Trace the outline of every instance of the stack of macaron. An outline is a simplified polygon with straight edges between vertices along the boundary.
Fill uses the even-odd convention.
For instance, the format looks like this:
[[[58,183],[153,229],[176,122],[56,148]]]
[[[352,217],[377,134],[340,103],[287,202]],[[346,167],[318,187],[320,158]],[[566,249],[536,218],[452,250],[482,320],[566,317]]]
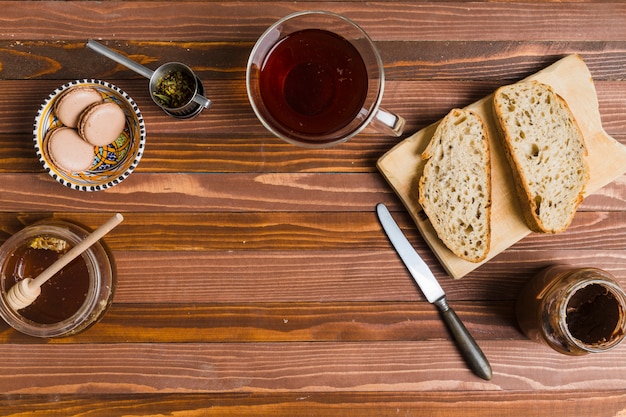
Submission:
[[[59,96],[55,102],[53,110],[57,118],[63,125],[49,131],[46,136],[44,145],[51,160],[58,168],[67,172],[81,172],[89,169],[93,165],[97,146],[105,146],[115,141],[124,130],[126,123],[125,113],[120,106],[113,102],[103,100],[102,95],[94,88],[87,86],[75,86],[68,89]]]

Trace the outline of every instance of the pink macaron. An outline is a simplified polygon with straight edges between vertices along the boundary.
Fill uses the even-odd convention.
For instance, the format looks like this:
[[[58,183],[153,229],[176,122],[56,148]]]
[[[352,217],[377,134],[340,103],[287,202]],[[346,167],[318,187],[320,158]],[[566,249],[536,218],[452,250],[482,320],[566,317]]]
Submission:
[[[54,113],[64,126],[75,128],[78,126],[78,122],[81,115],[86,108],[95,103],[104,102],[101,94],[94,88],[83,86],[75,86],[65,91],[56,99],[54,107]]]
[[[62,170],[70,173],[86,171],[93,165],[95,156],[95,151],[93,146],[83,140],[75,129],[63,127],[49,131],[45,139],[45,148],[52,163],[57,167]]]
[[[105,102],[92,104],[82,113],[78,122],[78,132],[83,139],[95,146],[105,146],[115,141],[124,130],[126,123],[126,116],[121,107],[114,103],[106,100]]]

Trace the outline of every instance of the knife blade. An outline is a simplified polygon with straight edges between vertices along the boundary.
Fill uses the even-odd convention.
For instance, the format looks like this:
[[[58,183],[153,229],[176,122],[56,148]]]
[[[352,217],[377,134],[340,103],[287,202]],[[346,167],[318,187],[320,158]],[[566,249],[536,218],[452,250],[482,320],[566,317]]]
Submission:
[[[403,233],[384,204],[380,203],[376,207],[378,217],[391,243],[425,296],[427,300],[438,308],[443,319],[451,333],[461,353],[470,369],[478,376],[489,381],[492,377],[492,369],[486,357],[474,339],[451,307],[447,303],[445,293],[430,269],[415,250]]]

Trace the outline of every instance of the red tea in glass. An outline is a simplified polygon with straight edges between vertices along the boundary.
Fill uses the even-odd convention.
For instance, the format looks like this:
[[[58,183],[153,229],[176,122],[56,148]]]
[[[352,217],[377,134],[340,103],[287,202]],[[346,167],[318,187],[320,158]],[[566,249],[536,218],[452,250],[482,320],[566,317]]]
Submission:
[[[260,93],[269,113],[284,128],[307,135],[329,134],[347,126],[358,114],[361,110],[367,94],[367,69],[359,53],[351,43],[342,37],[329,31],[317,29],[306,29],[289,35],[278,42],[268,54],[261,68],[259,77]]]
[[[382,60],[371,39],[362,29],[349,19],[331,12],[317,11],[303,11],[284,17],[269,27],[257,41],[250,54],[246,70],[246,88],[251,106],[259,120],[274,135],[292,144],[312,148],[326,147],[344,142],[370,126],[382,133],[396,137],[402,134],[405,122],[403,118],[380,107],[384,88],[384,69]]]

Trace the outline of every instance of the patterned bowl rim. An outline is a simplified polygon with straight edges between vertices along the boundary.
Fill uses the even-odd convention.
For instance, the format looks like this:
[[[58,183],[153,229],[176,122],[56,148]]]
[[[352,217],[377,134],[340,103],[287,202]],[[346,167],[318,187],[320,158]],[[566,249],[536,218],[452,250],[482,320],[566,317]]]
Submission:
[[[84,191],[101,191],[112,187],[120,183],[132,173],[138,165],[144,151],[146,139],[146,132],[144,119],[136,103],[128,94],[118,87],[108,82],[96,79],[81,79],[66,83],[54,90],[48,97],[40,107],[35,118],[33,129],[33,140],[38,159],[50,176],[63,185],[75,190]],[[47,160],[43,150],[43,141],[48,129],[40,135],[40,131],[45,127],[42,126],[44,113],[48,109],[52,107],[54,102],[63,91],[78,85],[93,85],[111,90],[126,101],[128,112],[132,111],[137,119],[136,123],[139,134],[139,138],[132,134],[132,141],[139,141],[136,151],[129,166],[118,175],[108,178],[104,181],[96,184],[87,184],[59,175],[59,170],[54,166],[52,162]]]

